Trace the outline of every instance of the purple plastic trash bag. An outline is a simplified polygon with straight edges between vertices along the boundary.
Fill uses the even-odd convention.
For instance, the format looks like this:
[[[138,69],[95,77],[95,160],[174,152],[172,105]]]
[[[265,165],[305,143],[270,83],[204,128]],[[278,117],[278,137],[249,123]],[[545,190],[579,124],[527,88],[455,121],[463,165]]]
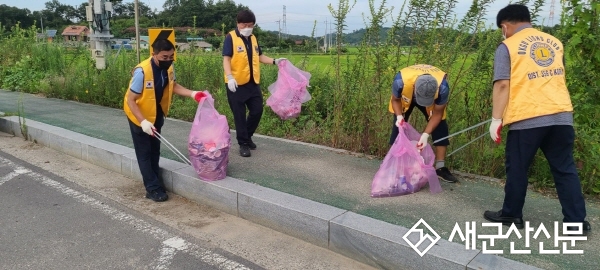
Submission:
[[[210,181],[219,180],[225,178],[228,164],[228,157],[230,146],[230,138],[229,127],[225,115],[220,115],[214,107],[214,100],[209,92],[204,92],[207,96],[199,102],[196,114],[191,129],[188,142],[188,148],[190,156],[190,160],[200,179]]]
[[[397,196],[415,193],[429,183],[430,191],[433,195],[442,191],[441,186],[433,165],[435,160],[435,156],[432,147],[428,144],[420,153],[415,146],[421,136],[409,123],[405,122],[400,129],[399,134],[374,177],[372,184],[371,193],[371,197],[382,197]]]
[[[307,90],[311,74],[297,68],[290,62],[286,60],[278,63],[279,68],[277,80],[267,88],[272,95],[267,99],[266,104],[283,120],[299,117],[301,110],[301,105],[311,99],[311,96]]]

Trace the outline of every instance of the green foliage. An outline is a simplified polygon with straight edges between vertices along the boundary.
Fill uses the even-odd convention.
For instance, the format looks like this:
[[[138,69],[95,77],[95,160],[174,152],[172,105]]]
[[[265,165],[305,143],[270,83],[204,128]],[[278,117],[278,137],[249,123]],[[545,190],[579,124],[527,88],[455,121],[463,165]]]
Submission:
[[[34,25],[29,29],[21,29],[19,22],[12,28],[9,37],[4,39],[2,44],[6,51],[0,57],[0,63],[10,63],[0,66],[0,87],[8,89],[29,92],[34,91],[38,86],[40,81],[43,77],[43,71],[37,64],[38,62],[37,55],[31,55],[32,49],[35,45],[35,37],[36,29]]]
[[[312,36],[303,40],[302,45],[295,45],[259,28],[255,32],[261,44],[270,43],[279,49],[265,49],[264,53],[271,57],[287,57],[298,67],[311,73],[310,91],[312,100],[302,105],[302,114],[296,119],[282,121],[266,106],[258,133],[330,146],[382,157],[387,153],[392,116],[388,111],[391,80],[399,69],[419,62],[434,65],[448,72],[451,91],[448,119],[452,133],[489,119],[491,112],[491,87],[494,51],[501,40],[500,30],[485,24],[491,0],[475,0],[463,18],[457,21],[456,0],[407,1],[398,8],[389,6],[387,1],[369,1],[368,22],[355,47],[346,46],[345,20],[355,1],[342,0],[329,7],[335,21],[335,47],[324,54],[316,54],[323,41]],[[117,108],[121,108],[133,67],[137,64],[135,52],[126,51],[108,57],[106,70],[97,70],[86,47],[67,47],[59,41],[49,44],[35,40],[36,27],[23,29],[17,24],[4,34],[0,32],[0,72],[0,84],[4,88]],[[542,28],[563,40],[567,55],[567,80],[575,109],[576,132],[575,155],[584,190],[588,194],[600,194],[600,184],[597,166],[600,162],[600,133],[598,129],[600,90],[600,65],[598,3],[590,1],[565,1],[560,27]],[[243,8],[230,1],[212,2],[167,0],[165,4],[166,17],[157,16],[144,22],[151,26],[155,20],[170,26],[179,21],[195,26],[187,34],[200,36],[206,34],[205,39],[217,48],[224,38],[220,33],[207,34],[199,30],[211,24],[220,24],[215,28],[225,33],[234,26],[231,9]],[[219,53],[191,49],[180,53],[175,64],[178,83],[191,89],[211,91],[218,111],[226,116],[232,128],[233,118],[227,102],[222,69],[222,58]],[[484,137],[448,158],[447,163],[456,170],[504,178],[504,147],[496,145]],[[543,155],[538,154],[530,171],[530,182],[541,188],[553,187],[552,177]],[[170,117],[191,121],[195,115],[196,103],[189,98],[174,97]],[[487,132],[487,124],[452,138],[451,151]],[[269,97],[267,87],[277,79],[277,67],[261,65],[261,82],[264,99]],[[218,5],[230,8],[227,14],[214,11],[208,19],[196,15]],[[420,131],[426,126],[423,118],[416,112],[409,121]],[[540,1],[533,1],[533,17],[538,18]],[[118,20],[130,20],[124,15]]]
[[[20,9],[16,7],[13,7],[2,4],[0,7],[0,25],[0,29],[10,29],[14,27],[20,23],[24,27],[29,27],[33,25],[36,19],[31,16],[31,12],[26,9]]]
[[[236,16],[239,11],[248,7],[240,4],[236,5],[233,1],[229,0],[221,1],[207,1],[203,0],[191,1],[166,0],[163,6],[164,10],[157,16],[159,25],[163,24],[169,27],[182,26],[193,26],[194,16],[197,16],[197,26],[203,28],[221,29],[223,24],[226,31],[236,27]]]
[[[561,18],[561,28],[559,33],[562,37],[564,46],[567,52],[567,82],[571,93],[574,106],[574,113],[576,131],[575,154],[580,170],[580,176],[584,190],[600,194],[600,172],[596,164],[600,164],[600,114],[598,110],[600,103],[600,50],[598,43],[600,36],[600,4],[596,1],[574,0],[565,2],[565,8]]]

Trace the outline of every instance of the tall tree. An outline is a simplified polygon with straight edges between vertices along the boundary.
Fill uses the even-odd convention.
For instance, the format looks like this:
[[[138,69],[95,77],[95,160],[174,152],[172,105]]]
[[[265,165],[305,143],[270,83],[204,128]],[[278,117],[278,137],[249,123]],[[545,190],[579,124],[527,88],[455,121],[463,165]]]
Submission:
[[[134,18],[135,14],[135,5],[133,2],[127,3],[120,2],[113,5],[114,12],[113,17],[117,19],[124,18]],[[138,2],[139,15],[140,17],[153,18],[156,16],[149,6],[143,2]]]
[[[241,4],[237,5],[233,0],[223,0],[215,2],[214,0],[166,0],[163,6],[163,11],[158,15],[160,23],[173,27],[178,26],[194,26],[194,15],[196,18],[195,26],[199,28],[211,28],[221,30],[223,24],[225,26],[225,30],[229,30],[235,28],[235,18],[238,12],[243,9],[249,8]]]
[[[16,7],[13,7],[2,4],[0,7],[0,23],[5,30],[9,30],[19,22],[22,28],[27,28],[33,25],[36,19],[32,15],[31,11],[27,9],[20,9]],[[39,22],[39,16],[37,20]]]
[[[45,9],[41,10],[41,14],[34,12],[37,18],[38,15],[42,17],[43,23],[45,28],[48,27],[55,28],[55,29],[64,27],[66,25],[73,24],[76,19],[75,16],[77,10],[73,7],[68,5],[62,4],[57,0],[53,0],[45,3]]]

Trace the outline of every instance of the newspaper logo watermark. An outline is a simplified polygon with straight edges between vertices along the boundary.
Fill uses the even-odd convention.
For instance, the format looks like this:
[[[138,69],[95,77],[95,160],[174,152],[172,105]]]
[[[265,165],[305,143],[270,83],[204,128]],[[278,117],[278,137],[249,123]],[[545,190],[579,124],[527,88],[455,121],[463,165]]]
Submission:
[[[464,242],[466,250],[477,250],[477,240],[481,240],[481,252],[484,254],[504,254],[505,251],[509,251],[509,254],[532,254],[531,248],[535,246],[539,246],[538,250],[540,254],[584,254],[584,250],[575,249],[576,242],[588,240],[584,232],[583,223],[554,222],[553,230],[547,229],[543,222],[536,228],[527,221],[522,232],[513,224],[504,232],[502,223],[491,223],[485,222],[481,224],[485,232],[494,232],[491,234],[478,234],[476,221],[467,222],[463,230],[457,221],[448,239],[449,243],[457,237],[460,242]],[[442,238],[422,219],[420,219],[402,238],[422,257]],[[521,249],[517,249],[514,239],[524,241],[524,248],[521,244]],[[418,233],[418,238],[414,243],[409,240],[409,236],[414,233]],[[510,246],[498,245],[502,240],[506,241],[510,241]],[[430,243],[423,249],[419,249],[427,240]],[[537,240],[539,245],[531,244],[532,240]],[[485,230],[486,227],[496,228],[496,230]],[[426,228],[429,233],[424,232]],[[413,241],[416,237],[411,237]]]
[[[422,257],[442,238],[421,218],[402,238]],[[412,243],[408,238],[408,236],[415,232],[419,233],[419,237],[417,243]],[[419,248],[422,243],[428,239],[430,243],[426,248],[421,251]],[[419,228],[420,226],[424,226],[428,231],[432,233],[435,237],[428,234],[424,234],[423,227]]]
[[[482,240],[481,251],[484,254],[504,254],[504,249],[491,249],[498,246],[495,240],[499,240],[498,242],[511,240],[510,245],[509,254],[532,254],[532,239],[537,240],[539,254],[571,254],[584,254],[584,250],[574,249],[577,241],[587,241],[587,237],[584,233],[582,223],[575,223],[563,222],[562,226],[556,221],[553,222],[553,235],[548,228],[542,223],[536,228],[531,225],[529,221],[526,222],[522,234],[513,223],[503,234],[503,223],[481,223],[482,228],[491,227],[496,229],[494,234],[477,234],[476,222],[472,221],[470,222],[465,222],[465,229],[464,234],[457,221],[448,240],[451,242],[456,235],[465,245],[466,250],[476,250],[476,239]],[[515,240],[524,238],[524,245],[523,249],[517,249],[514,239]]]

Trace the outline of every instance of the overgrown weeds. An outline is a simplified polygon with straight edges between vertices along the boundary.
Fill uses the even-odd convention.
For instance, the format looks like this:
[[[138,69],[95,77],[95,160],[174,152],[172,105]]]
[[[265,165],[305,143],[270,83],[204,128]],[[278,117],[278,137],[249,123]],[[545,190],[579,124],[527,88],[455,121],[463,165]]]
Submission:
[[[501,32],[493,25],[487,25],[487,17],[494,16],[489,9],[492,0],[474,0],[464,17],[457,19],[464,12],[456,10],[457,0],[425,1],[407,0],[398,7],[385,0],[369,2],[369,9],[364,15],[366,33],[361,43],[350,52],[343,40],[347,15],[354,7],[355,0],[340,0],[328,7],[336,23],[336,46],[329,56],[314,54],[309,50],[301,57],[289,54],[279,55],[294,60],[294,64],[312,73],[310,92],[313,100],[303,105],[302,113],[297,119],[281,121],[267,106],[258,133],[331,146],[383,157],[389,148],[388,140],[393,120],[387,109],[391,93],[391,83],[395,73],[403,67],[419,63],[437,66],[448,73],[451,92],[448,114],[448,122],[452,133],[489,119],[491,114],[491,95],[494,51],[501,40]],[[57,42],[49,44],[35,39],[36,28],[21,29],[17,24],[0,44],[3,53],[0,57],[0,85],[7,89],[120,108],[136,61],[135,52],[123,51],[118,55],[109,55],[106,70],[97,70],[86,46],[74,47]],[[600,38],[597,7],[589,1],[564,1],[560,26],[542,29],[556,35],[564,42],[567,54],[567,79],[574,103],[577,137],[575,147],[575,153],[585,193],[600,194],[600,184],[597,166],[600,162],[600,151],[598,125],[598,108],[600,97],[600,50],[596,42]],[[210,91],[215,98],[215,106],[233,124],[231,112],[227,104],[221,57],[218,53],[192,50],[178,53],[178,60],[175,65],[177,82],[191,89]],[[494,177],[504,178],[504,145],[496,146],[486,136],[450,157],[448,162],[454,169]],[[531,181],[539,187],[553,187],[551,174],[541,154],[536,157],[530,173]],[[170,117],[192,121],[197,105],[192,99],[175,97]],[[451,139],[451,151],[487,132],[487,124]],[[268,96],[267,86],[276,80],[277,68],[263,64],[261,82],[265,100]],[[418,113],[409,119],[413,125],[422,130],[426,122]],[[537,0],[532,3],[533,18],[539,18],[541,1]],[[311,48],[318,46],[314,37],[304,44]],[[329,57],[328,63],[314,64],[314,59]],[[384,29],[388,32],[384,38],[379,34]],[[534,27],[543,28],[536,21]],[[382,27],[391,24],[391,28]]]

